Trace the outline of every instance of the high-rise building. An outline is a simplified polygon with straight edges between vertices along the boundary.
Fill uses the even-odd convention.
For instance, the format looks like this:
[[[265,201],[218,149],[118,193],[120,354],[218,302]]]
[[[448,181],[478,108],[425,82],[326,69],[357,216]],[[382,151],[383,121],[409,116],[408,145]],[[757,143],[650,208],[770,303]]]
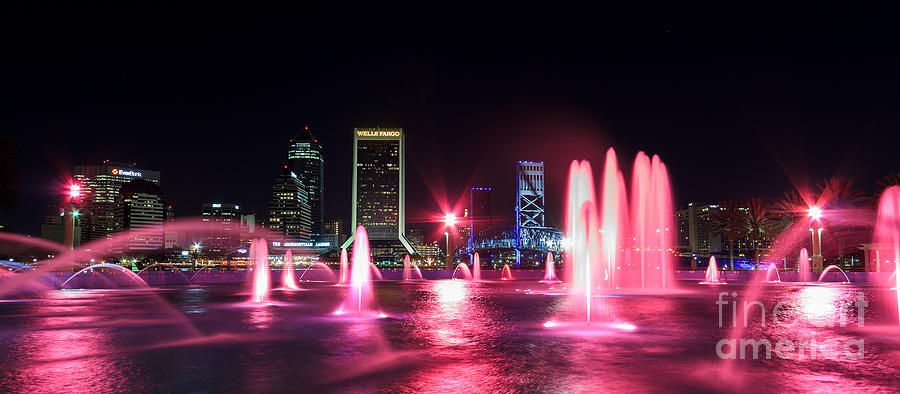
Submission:
[[[376,261],[395,260],[406,253],[415,254],[415,250],[405,236],[405,151],[403,130],[399,128],[356,128],[354,132],[354,167],[352,179],[352,211],[351,209],[353,235],[342,245],[347,248],[355,238],[355,230],[358,225],[364,225],[367,231],[373,256]]]
[[[130,231],[122,246],[122,252],[144,252],[163,249],[165,245],[165,235],[162,227],[166,217],[166,204],[163,192],[159,185],[153,182],[140,179],[135,179],[121,186],[118,194],[114,215],[115,231]]]
[[[295,173],[286,165],[283,171],[276,179],[273,189],[272,199],[270,200],[267,225],[269,229],[285,235],[288,240],[305,241],[310,241],[311,225],[310,208],[307,189]]]
[[[290,141],[290,148],[288,152],[288,161],[289,169],[295,173],[307,190],[311,224],[310,238],[316,240],[322,239],[325,233],[324,224],[325,195],[324,184],[324,158],[322,146],[312,134],[308,126]]]
[[[202,243],[204,253],[213,256],[224,256],[235,253],[240,244],[241,220],[241,215],[240,206],[232,203],[203,203],[201,207],[202,222],[207,226]]]
[[[97,165],[80,165],[74,167],[73,179],[80,185],[82,196],[79,206],[81,213],[81,242],[85,243],[91,240],[106,238],[116,230],[115,212],[120,190],[123,185],[134,180],[145,180],[160,185],[160,172],[151,170],[138,169],[132,164],[105,161]]]
[[[322,241],[330,242],[335,247],[340,245],[346,240],[346,230],[343,221],[339,219],[327,219],[324,224],[325,232]]]

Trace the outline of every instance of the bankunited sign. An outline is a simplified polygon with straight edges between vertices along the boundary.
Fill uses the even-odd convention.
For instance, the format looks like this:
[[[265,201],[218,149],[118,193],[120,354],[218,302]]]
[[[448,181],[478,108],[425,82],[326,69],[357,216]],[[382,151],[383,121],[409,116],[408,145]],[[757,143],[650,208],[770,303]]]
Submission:
[[[140,171],[128,170],[113,168],[111,171],[112,175],[124,176],[129,177],[141,177],[142,173]]]

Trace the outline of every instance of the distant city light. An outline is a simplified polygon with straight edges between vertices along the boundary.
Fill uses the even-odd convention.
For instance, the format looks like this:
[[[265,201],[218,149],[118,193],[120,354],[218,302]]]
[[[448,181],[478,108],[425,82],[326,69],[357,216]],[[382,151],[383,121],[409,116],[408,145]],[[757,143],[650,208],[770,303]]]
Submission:
[[[821,208],[817,206],[813,206],[808,209],[808,211],[809,215],[812,219],[817,220],[821,219],[823,215],[823,212]]]
[[[452,226],[457,223],[456,222],[456,217],[453,213],[449,213],[445,216],[444,221],[446,226]]]

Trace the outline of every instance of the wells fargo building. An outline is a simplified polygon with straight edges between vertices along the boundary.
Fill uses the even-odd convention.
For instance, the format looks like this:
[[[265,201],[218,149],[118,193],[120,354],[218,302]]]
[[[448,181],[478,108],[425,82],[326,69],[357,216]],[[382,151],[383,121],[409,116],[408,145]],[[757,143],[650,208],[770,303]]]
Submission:
[[[405,253],[414,254],[415,252],[405,235],[405,146],[402,128],[356,128],[354,132],[354,168],[352,182],[352,230],[354,234],[342,245],[347,248],[356,238],[355,230],[359,224],[365,227],[370,241],[372,254],[376,263],[397,262]]]

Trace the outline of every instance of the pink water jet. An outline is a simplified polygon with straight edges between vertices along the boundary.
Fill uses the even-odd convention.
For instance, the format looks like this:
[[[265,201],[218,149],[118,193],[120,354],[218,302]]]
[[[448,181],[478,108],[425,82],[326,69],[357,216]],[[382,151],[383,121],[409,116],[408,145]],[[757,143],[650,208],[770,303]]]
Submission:
[[[543,283],[558,283],[560,282],[557,278],[555,271],[555,265],[552,252],[548,252],[546,256],[545,265],[545,274],[543,279],[538,282]]]
[[[569,308],[576,313],[584,311],[586,323],[590,324],[593,306],[592,291],[599,285],[600,258],[600,245],[596,198],[591,167],[588,161],[573,161],[570,166],[567,187],[565,228],[571,251],[565,255],[566,270],[564,272],[569,283],[568,302]]]
[[[837,270],[843,275],[845,279],[843,283],[850,283],[850,282],[849,278],[844,270],[839,267],[835,265],[829,265],[829,266],[825,268],[818,278],[818,282],[823,282],[826,276],[829,272],[833,270]]]
[[[780,275],[775,264],[773,263],[768,266],[766,272],[765,281],[769,283],[777,283],[781,282]],[[774,277],[772,276],[774,272]]]
[[[407,253],[404,258],[403,280],[406,281],[416,279],[423,279],[421,272],[416,265],[411,263],[411,258]]]
[[[346,248],[342,248],[341,251],[340,257],[339,276],[338,285],[347,285],[349,282],[348,257]]]
[[[501,273],[500,280],[513,280],[513,278],[510,267],[506,264],[504,264],[503,268]]]
[[[379,281],[383,280],[383,277],[380,270],[379,270],[375,264],[370,262],[369,265],[371,272],[372,278]]]
[[[452,275],[451,274],[451,279],[458,279],[457,273],[462,275],[462,279],[472,281],[472,275],[468,267],[465,263],[460,263],[454,271]]]
[[[601,228],[597,231],[601,232],[601,252],[603,275],[605,288],[610,290],[618,288],[617,275],[617,264],[624,264],[624,250],[623,246],[624,236],[627,232],[627,207],[626,194],[623,175],[618,168],[617,157],[614,150],[611,148],[607,150],[602,185],[601,200]]]
[[[352,252],[352,264],[350,268],[350,286],[344,303],[334,314],[352,313],[361,314],[373,312],[374,296],[372,287],[370,254],[368,238],[366,230],[361,224],[356,229]]]
[[[800,282],[806,283],[811,281],[812,277],[812,272],[810,268],[810,265],[807,248],[802,248],[799,253],[798,260],[798,274]]]
[[[885,189],[880,198],[874,236],[874,243],[877,249],[876,258],[876,270],[882,272],[893,272],[893,279],[889,285],[895,289],[897,301],[897,311],[898,321],[900,321],[900,275],[897,274],[900,270],[900,186],[892,186]]]
[[[314,274],[317,272],[322,272],[326,273],[326,277],[319,276],[315,277],[316,279],[307,279],[304,281],[315,281],[318,279],[319,281],[335,281],[336,279],[334,274],[331,268],[327,265],[323,263],[317,262],[308,266],[301,274],[298,280],[303,281],[307,274],[312,270]]]
[[[475,252],[473,258],[473,267],[472,276],[474,281],[481,281],[482,278],[481,273],[480,261],[480,257],[478,252]]]
[[[699,283],[702,284],[724,284],[725,282],[721,281],[719,277],[720,274],[715,257],[711,255],[706,273],[705,280]]]
[[[284,260],[282,270],[282,288],[295,290],[299,290],[295,280],[295,276],[293,258],[292,252],[289,248],[284,255]]]
[[[265,239],[259,238],[251,242],[251,249],[255,252],[253,268],[252,283],[252,296],[251,301],[258,303],[263,303],[268,301],[271,284],[271,279],[269,271],[268,251]]]

